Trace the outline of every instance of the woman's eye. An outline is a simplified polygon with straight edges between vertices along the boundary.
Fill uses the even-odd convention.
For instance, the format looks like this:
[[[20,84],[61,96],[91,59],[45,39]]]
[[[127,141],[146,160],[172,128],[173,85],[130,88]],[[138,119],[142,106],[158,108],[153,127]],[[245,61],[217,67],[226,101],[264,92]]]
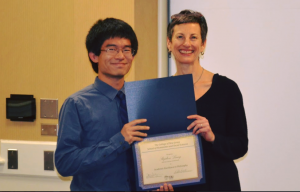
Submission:
[[[184,37],[182,36],[177,36],[178,39],[182,39]]]
[[[197,37],[196,36],[192,36],[191,39],[197,39]]]

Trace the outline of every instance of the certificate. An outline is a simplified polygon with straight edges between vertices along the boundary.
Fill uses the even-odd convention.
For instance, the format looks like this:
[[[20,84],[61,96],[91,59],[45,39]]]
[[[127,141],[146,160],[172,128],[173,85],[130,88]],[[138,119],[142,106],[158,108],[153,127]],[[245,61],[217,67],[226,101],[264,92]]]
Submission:
[[[195,101],[193,79],[191,74],[185,75],[146,80],[129,82],[125,83],[126,100],[129,122],[136,119],[147,119],[146,123],[142,124],[150,127],[150,130],[145,131],[148,136],[141,142],[136,142],[132,146],[134,157],[135,166],[136,190],[149,190],[156,189],[166,182],[176,186],[188,185],[205,183],[205,176],[201,144],[201,138],[190,133],[185,129],[195,120],[186,118],[188,115],[197,114]]]
[[[203,183],[205,179],[203,174],[201,146],[199,144],[198,136],[186,131],[184,132],[150,137],[146,138],[141,142],[136,142],[134,145],[135,157],[137,177],[137,190],[146,190],[158,188],[164,183],[169,183],[174,186],[198,183]]]

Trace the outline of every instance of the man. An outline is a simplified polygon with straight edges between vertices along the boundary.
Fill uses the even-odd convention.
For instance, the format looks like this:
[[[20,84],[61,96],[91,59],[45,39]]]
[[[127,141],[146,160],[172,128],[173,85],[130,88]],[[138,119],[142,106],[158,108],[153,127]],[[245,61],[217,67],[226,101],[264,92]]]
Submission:
[[[98,21],[90,30],[86,39],[86,46],[89,58],[93,68],[98,75],[93,84],[77,92],[66,99],[61,109],[59,117],[59,130],[58,134],[57,147],[55,154],[55,164],[58,171],[62,176],[74,176],[71,185],[71,190],[79,190],[86,191],[90,190],[97,191],[107,190],[108,191],[129,191],[135,189],[132,154],[130,144],[135,141],[141,141],[147,134],[139,131],[144,130],[149,130],[149,126],[140,126],[139,124],[147,122],[145,118],[132,121],[128,123],[125,98],[124,97],[124,75],[128,73],[135,55],[138,49],[138,43],[137,38],[132,28],[124,21],[112,18]]]

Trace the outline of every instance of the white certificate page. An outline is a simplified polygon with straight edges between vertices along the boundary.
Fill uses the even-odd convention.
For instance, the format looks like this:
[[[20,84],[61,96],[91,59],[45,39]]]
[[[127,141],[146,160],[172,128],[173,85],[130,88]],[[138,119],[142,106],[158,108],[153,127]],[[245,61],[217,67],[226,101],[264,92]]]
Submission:
[[[173,181],[191,179],[198,177],[198,162],[196,154],[195,143],[194,136],[183,136],[185,137],[155,141],[150,141],[142,142],[138,144],[140,150],[143,181],[144,186],[145,185]]]

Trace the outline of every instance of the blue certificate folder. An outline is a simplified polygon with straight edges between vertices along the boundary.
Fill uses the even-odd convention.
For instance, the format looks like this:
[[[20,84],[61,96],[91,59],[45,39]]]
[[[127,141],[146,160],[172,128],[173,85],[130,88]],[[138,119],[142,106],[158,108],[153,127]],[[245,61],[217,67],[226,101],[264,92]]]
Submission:
[[[186,129],[194,120],[187,119],[187,116],[197,114],[194,92],[192,75],[181,75],[183,76],[178,76],[155,79],[138,81],[130,82],[126,82],[125,85],[126,100],[129,122],[133,120],[147,118],[145,125],[150,126],[150,130],[146,132],[149,135],[166,133],[170,132],[186,130]]]
[[[187,128],[194,120],[187,119],[187,116],[197,114],[194,92],[194,89],[192,75],[180,75],[182,76],[177,76],[155,79],[130,82],[125,82],[125,88],[127,107],[129,122],[136,119],[147,119],[147,121],[144,125],[150,126],[150,130],[146,131],[149,137],[153,137],[171,134],[175,132],[188,132]],[[137,190],[149,190],[157,188],[156,186],[152,188],[146,187],[142,187],[141,180],[138,176],[139,168],[137,164],[136,151],[133,144]],[[201,169],[203,178],[198,182],[187,183],[181,182],[174,186],[179,186],[203,183],[205,183],[204,167],[202,153],[201,137],[198,137],[199,141],[201,158]]]
[[[198,172],[198,176],[193,178],[189,178],[182,180],[177,180],[171,175],[166,174],[168,173],[163,173],[162,178],[161,176],[163,182],[159,182],[155,183],[147,184],[143,182],[143,173],[142,166],[143,162],[141,156],[141,152],[138,146],[139,142],[135,142],[132,146],[134,157],[135,170],[136,186],[136,191],[153,190],[157,189],[165,183],[168,183],[175,187],[190,185],[201,184],[205,183],[205,173],[202,150],[201,139],[198,135],[194,135],[190,132],[184,131],[174,132],[165,134],[155,135],[149,136],[141,142],[152,142],[177,138],[192,135],[194,136],[195,140],[195,148],[194,155],[196,151],[197,161],[197,168],[193,169]],[[153,155],[156,159],[162,157],[155,154],[156,153],[151,153],[152,157],[147,161],[153,162]],[[164,151],[166,155],[170,151],[162,149],[162,150],[159,149],[159,151]],[[190,147],[179,147],[186,150]],[[186,156],[189,158],[189,161],[193,161],[190,156]],[[173,165],[166,165],[165,164],[166,168]],[[155,174],[154,172],[149,174]]]

